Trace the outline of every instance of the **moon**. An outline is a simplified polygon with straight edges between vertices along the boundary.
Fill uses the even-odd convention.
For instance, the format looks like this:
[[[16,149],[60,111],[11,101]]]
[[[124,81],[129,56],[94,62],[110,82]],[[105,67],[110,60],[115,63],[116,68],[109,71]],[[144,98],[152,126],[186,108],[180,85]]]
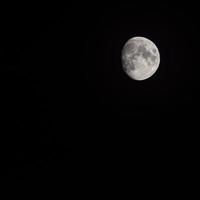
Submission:
[[[144,37],[133,37],[126,42],[122,50],[122,65],[124,70],[127,74],[130,77],[135,80],[141,81],[150,78],[157,70],[159,66],[160,62],[160,54],[158,49],[154,43],[150,40]]]

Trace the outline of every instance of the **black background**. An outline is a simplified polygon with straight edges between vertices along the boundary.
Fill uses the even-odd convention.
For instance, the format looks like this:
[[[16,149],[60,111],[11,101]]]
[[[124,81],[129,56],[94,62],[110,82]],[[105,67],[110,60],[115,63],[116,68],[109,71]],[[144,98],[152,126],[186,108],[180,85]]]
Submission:
[[[195,5],[154,3],[145,4],[132,2],[131,4],[119,3],[112,4],[96,3],[91,4],[69,3],[65,5],[15,5],[2,7],[1,18],[0,64],[2,127],[1,131],[4,162],[6,167],[5,174],[12,178],[19,180],[30,179],[36,176],[46,179],[53,176],[57,177],[64,174],[71,176],[92,171],[105,163],[113,163],[117,160],[121,159],[125,166],[131,167],[132,158],[145,162],[158,159],[161,163],[173,149],[177,149],[179,153],[171,153],[182,157],[188,151],[187,147],[197,148],[193,143],[198,135],[198,122],[199,104],[198,100],[199,86],[199,66],[198,59],[199,50],[198,10]],[[161,59],[160,67],[153,77],[144,81],[133,81],[123,72],[121,64],[121,50],[126,41],[133,36],[140,36],[147,37],[155,43],[160,51]]]

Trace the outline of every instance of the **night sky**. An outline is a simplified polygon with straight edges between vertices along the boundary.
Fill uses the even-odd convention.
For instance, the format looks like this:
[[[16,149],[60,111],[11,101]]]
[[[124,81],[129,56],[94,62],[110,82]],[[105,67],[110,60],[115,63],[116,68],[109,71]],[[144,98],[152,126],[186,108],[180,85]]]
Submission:
[[[59,173],[70,174],[70,170],[79,168],[84,162],[93,163],[98,161],[97,157],[102,154],[109,163],[119,156],[124,159],[134,155],[145,155],[145,159],[148,159],[148,152],[161,152],[166,155],[169,151],[168,145],[175,148],[183,141],[191,137],[197,137],[198,129],[199,99],[199,28],[198,9],[194,9],[196,5],[152,4],[133,3],[130,4],[120,3],[111,4],[97,3],[89,4],[69,3],[65,5],[21,5],[6,6],[1,13],[1,30],[0,53],[1,107],[2,127],[1,134],[4,151],[5,174],[14,179],[21,180],[32,178],[38,174],[44,174],[45,180],[53,169],[60,169]],[[144,81],[135,81],[129,78],[123,71],[121,61],[121,50],[126,41],[135,36],[146,37],[154,42],[160,51],[161,61],[157,72],[150,78]],[[61,175],[55,173],[55,177]]]
[[[195,123],[197,119],[196,114],[198,111],[198,66],[197,62],[198,52],[198,28],[197,13],[194,8],[187,5],[154,4],[142,5],[138,3],[120,4],[103,6],[99,6],[95,14],[91,13],[92,17],[88,16],[85,20],[87,26],[86,31],[87,38],[86,45],[83,57],[84,66],[81,59],[81,80],[86,85],[84,90],[82,90],[84,98],[86,102],[83,106],[85,113],[90,113],[95,117],[87,117],[89,121],[94,119],[94,124],[103,128],[106,135],[109,126],[109,133],[113,134],[120,129],[120,136],[125,135],[129,138],[140,135],[141,133],[149,136],[150,132],[155,134],[174,133],[178,134],[185,124]],[[126,41],[130,38],[135,36],[141,36],[146,37],[153,41],[157,46],[160,52],[161,60],[159,69],[151,78],[144,81],[133,81],[122,71],[121,60],[121,50]]]

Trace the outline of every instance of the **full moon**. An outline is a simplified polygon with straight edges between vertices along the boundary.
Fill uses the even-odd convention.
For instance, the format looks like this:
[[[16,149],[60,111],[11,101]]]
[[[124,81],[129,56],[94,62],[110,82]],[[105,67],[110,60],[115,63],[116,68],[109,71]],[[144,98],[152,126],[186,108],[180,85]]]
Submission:
[[[159,66],[160,62],[160,55],[158,49],[154,43],[150,40],[146,38],[142,37],[133,37],[126,42],[122,50],[122,65],[124,70],[128,75],[130,77],[135,80],[144,80],[150,78],[157,70]]]

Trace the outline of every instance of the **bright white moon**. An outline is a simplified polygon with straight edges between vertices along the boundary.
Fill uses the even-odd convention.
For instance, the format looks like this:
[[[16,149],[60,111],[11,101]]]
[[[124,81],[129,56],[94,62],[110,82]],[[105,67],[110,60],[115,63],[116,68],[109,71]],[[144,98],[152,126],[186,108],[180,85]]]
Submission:
[[[160,62],[160,55],[158,49],[154,43],[148,39],[143,37],[133,37],[126,42],[122,50],[122,63],[124,71],[133,79],[136,80],[144,80],[149,78],[155,73],[159,66]]]

